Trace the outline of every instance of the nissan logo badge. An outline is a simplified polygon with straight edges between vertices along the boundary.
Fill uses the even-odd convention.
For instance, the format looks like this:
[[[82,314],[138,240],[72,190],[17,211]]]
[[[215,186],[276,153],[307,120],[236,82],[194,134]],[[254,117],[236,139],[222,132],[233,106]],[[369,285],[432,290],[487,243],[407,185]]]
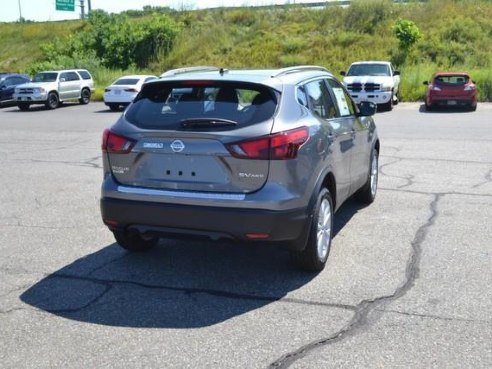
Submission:
[[[171,144],[170,146],[174,153],[175,152],[179,152],[183,151],[185,147],[184,143],[180,140],[174,140]]]

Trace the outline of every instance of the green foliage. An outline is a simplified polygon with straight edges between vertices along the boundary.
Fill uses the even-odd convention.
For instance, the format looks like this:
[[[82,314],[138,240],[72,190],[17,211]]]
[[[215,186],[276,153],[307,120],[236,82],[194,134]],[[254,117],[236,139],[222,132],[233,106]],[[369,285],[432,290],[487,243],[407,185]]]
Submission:
[[[110,15],[100,10],[91,12],[89,19],[90,30],[79,37],[80,44],[86,51],[94,50],[97,56],[106,67],[115,68],[126,68],[134,66],[145,67],[158,53],[167,52],[171,49],[174,40],[179,31],[178,25],[166,15],[155,15],[140,22],[130,22],[126,15]]]
[[[357,31],[363,33],[374,34],[378,28],[379,25],[384,24],[386,20],[391,14],[392,2],[391,0],[354,0],[350,7],[350,12],[345,14],[345,29],[349,31]]]
[[[396,22],[393,28],[395,35],[399,42],[399,48],[403,51],[408,51],[418,40],[422,38],[422,35],[419,30],[415,23],[409,20],[399,18]]]
[[[485,0],[443,0],[411,1],[398,5],[389,0],[354,0],[349,7],[327,6],[323,8],[308,9],[292,4],[283,7],[216,9],[194,11],[188,10],[174,11],[167,8],[147,7],[142,11],[131,11],[118,15],[94,11],[87,21],[0,24],[0,69],[33,72],[42,69],[85,67],[93,72],[98,86],[109,84],[111,78],[124,74],[149,72],[158,75],[168,69],[192,65],[213,65],[229,68],[272,68],[300,64],[314,64],[323,65],[336,74],[357,60],[391,60],[401,72],[403,100],[421,99],[426,88],[421,83],[438,70],[467,70],[478,83],[480,99],[492,101],[492,2]]]

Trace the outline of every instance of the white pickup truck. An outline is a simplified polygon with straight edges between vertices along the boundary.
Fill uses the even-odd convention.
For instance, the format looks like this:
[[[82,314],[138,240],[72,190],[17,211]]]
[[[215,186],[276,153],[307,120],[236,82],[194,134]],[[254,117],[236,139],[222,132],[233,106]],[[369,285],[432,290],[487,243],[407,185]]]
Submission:
[[[397,104],[399,100],[400,92],[399,88],[400,82],[400,72],[396,70],[390,62],[384,61],[361,61],[352,63],[347,72],[342,71],[340,75],[344,76],[343,83],[356,103],[363,101],[369,101],[377,104],[385,110],[391,110],[393,106]]]
[[[87,70],[80,69],[72,70],[45,71],[37,74],[33,79],[33,81],[25,84],[18,85],[15,89],[13,97],[20,110],[28,110],[31,104],[43,104],[49,109],[55,109],[62,103],[69,100],[77,100],[82,104],[89,104],[91,95],[94,91],[94,82],[92,77]]]

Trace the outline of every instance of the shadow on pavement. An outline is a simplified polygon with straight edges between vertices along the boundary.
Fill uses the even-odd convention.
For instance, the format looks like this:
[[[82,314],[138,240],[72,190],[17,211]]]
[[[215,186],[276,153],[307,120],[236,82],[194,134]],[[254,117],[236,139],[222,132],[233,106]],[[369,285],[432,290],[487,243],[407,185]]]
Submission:
[[[146,253],[128,253],[115,244],[108,245],[99,251],[79,259],[43,279],[31,287],[19,297],[22,301],[38,309],[69,319],[90,323],[123,327],[168,328],[195,328],[213,325],[264,306],[283,298],[289,293],[309,283],[318,274],[298,271],[289,262],[288,252],[277,247],[258,244],[248,244],[242,245],[223,242],[168,240],[162,239],[159,246]],[[336,235],[360,208],[352,201],[343,206],[336,214],[335,233]]]

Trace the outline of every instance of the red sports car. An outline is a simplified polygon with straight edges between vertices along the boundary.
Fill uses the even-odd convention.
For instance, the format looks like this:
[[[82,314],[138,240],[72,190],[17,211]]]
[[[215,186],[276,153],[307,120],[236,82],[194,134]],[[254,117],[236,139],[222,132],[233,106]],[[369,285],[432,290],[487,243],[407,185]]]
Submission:
[[[467,72],[439,72],[434,74],[430,82],[426,81],[425,80],[424,85],[428,85],[425,98],[425,106],[428,111],[438,106],[447,107],[464,107],[472,111],[476,111],[477,101],[477,95],[476,86]]]

